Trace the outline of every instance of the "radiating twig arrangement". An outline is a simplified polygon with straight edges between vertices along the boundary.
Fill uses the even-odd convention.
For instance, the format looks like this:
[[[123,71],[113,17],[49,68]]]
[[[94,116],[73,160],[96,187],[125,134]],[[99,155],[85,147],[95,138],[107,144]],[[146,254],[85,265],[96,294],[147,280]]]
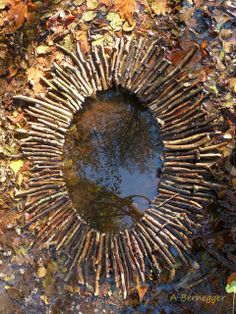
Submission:
[[[71,275],[76,275],[77,282],[82,287],[93,287],[93,295],[101,295],[101,286],[105,283],[118,290],[126,298],[132,285],[141,284],[160,273],[165,267],[172,268],[178,255],[186,265],[191,261],[189,237],[200,229],[204,213],[204,206],[214,199],[215,191],[223,187],[212,180],[211,169],[221,155],[221,148],[227,144],[222,139],[216,117],[209,116],[203,105],[207,97],[200,87],[193,83],[187,69],[187,65],[198,49],[195,45],[187,52],[185,57],[175,66],[165,58],[166,48],[160,47],[159,41],[147,36],[130,35],[116,39],[114,49],[104,45],[92,47],[92,52],[83,55],[79,43],[74,53],[59,45],[56,46],[66,55],[61,64],[54,63],[51,72],[51,78],[41,78],[47,86],[47,94],[36,98],[19,95],[14,98],[30,103],[24,111],[31,117],[29,123],[30,129],[21,141],[22,150],[31,163],[29,189],[17,193],[16,198],[24,197],[28,219],[27,223],[37,230],[34,246],[53,244],[67,256],[66,265],[68,269],[66,279],[70,279]],[[78,214],[69,198],[62,172],[63,158],[63,147],[66,133],[76,112],[83,107],[84,100],[99,91],[114,87],[121,87],[136,95],[151,111],[160,124],[164,147],[164,167],[157,197],[141,219],[130,229],[115,235],[101,233],[91,228]],[[45,221],[38,227],[36,222]]]

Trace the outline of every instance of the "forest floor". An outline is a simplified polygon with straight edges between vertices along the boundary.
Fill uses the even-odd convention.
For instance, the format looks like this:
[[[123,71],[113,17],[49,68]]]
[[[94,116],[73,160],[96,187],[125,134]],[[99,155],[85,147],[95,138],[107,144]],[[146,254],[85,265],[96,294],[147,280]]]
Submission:
[[[232,313],[233,293],[227,293],[226,284],[233,286],[231,290],[236,292],[236,152],[234,145],[236,116],[235,111],[236,89],[236,6],[234,1],[214,0],[135,0],[53,0],[32,1],[24,0],[0,0],[0,144],[0,313],[79,313],[83,314],[98,313]],[[218,201],[210,208],[206,221],[206,228],[199,237],[193,240],[193,258],[200,267],[190,267],[186,270],[177,265],[172,273],[164,272],[158,281],[150,287],[142,287],[138,297],[131,297],[124,301],[115,296],[108,298],[95,298],[89,295],[73,294],[73,287],[66,285],[63,280],[65,269],[53,250],[49,251],[33,252],[29,248],[32,240],[32,233],[23,231],[24,220],[21,214],[22,204],[14,199],[15,192],[23,189],[27,180],[29,165],[21,153],[17,129],[27,127],[27,119],[22,108],[12,101],[12,97],[16,94],[34,95],[45,91],[45,87],[40,80],[41,75],[47,73],[53,62],[62,60],[63,54],[56,47],[57,42],[72,51],[76,41],[80,41],[83,51],[87,53],[92,45],[98,45],[103,42],[114,46],[114,34],[122,36],[131,32],[157,34],[168,42],[171,53],[167,56],[176,65],[189,47],[196,42],[200,48],[194,62],[195,74],[211,94],[207,110],[213,114],[217,113],[224,124],[225,132],[224,137],[229,139],[229,144],[224,150],[224,156],[214,174],[216,179],[226,182],[227,188],[218,195]]]

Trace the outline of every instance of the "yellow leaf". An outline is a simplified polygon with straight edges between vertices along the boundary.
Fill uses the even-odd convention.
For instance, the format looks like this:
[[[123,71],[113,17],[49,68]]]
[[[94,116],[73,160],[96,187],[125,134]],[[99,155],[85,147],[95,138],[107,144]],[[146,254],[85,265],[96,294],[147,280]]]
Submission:
[[[41,295],[40,298],[47,306],[49,303],[48,297],[45,295]]]
[[[109,12],[106,17],[107,20],[110,21],[110,25],[114,31],[118,31],[121,30],[122,24],[123,24],[123,20],[120,16],[119,14],[113,12]]]
[[[38,54],[45,54],[49,51],[49,47],[45,45],[41,45],[36,48],[38,49],[36,49]]]
[[[43,278],[46,274],[47,271],[45,267],[44,266],[40,266],[37,271],[37,277],[39,278]]]
[[[102,36],[97,39],[93,41],[92,42],[92,46],[97,46],[102,45],[103,41],[104,43],[105,38],[106,37]]]
[[[88,10],[93,10],[97,8],[99,4],[96,0],[87,0],[87,6]]]
[[[144,285],[139,285],[137,288],[140,300],[141,301],[146,293],[147,291],[147,289],[148,287]]]
[[[56,262],[52,261],[48,264],[47,268],[53,273],[58,271],[58,266]]]
[[[82,21],[83,20],[86,22],[92,21],[95,17],[96,16],[96,12],[92,11],[88,11],[84,13],[82,17]]]
[[[232,77],[234,78],[231,78],[229,84],[232,90],[236,93],[236,77]]]
[[[17,183],[20,187],[22,183],[23,182],[23,178],[24,178],[22,174],[19,174],[17,179]]]
[[[14,171],[15,175],[17,174],[20,169],[23,165],[24,164],[23,160],[14,160],[16,161],[11,161],[9,167],[10,165],[10,168]]]
[[[0,10],[4,9],[8,4],[9,3],[8,0],[0,0]]]
[[[72,3],[78,6],[82,5],[85,1],[86,0],[76,0]]]
[[[123,30],[126,32],[130,32],[131,31],[135,28],[136,24],[135,20],[131,26],[127,21],[123,24]]]
[[[151,3],[151,7],[155,14],[158,15],[166,15],[166,13],[168,9],[168,0],[155,0]]]

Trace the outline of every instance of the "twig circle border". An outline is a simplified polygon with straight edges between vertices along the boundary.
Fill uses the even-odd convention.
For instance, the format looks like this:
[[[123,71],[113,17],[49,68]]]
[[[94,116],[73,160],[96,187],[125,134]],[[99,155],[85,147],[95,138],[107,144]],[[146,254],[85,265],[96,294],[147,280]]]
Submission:
[[[165,49],[159,46],[158,41],[148,37],[131,35],[124,38],[116,38],[114,47],[110,49],[104,45],[92,47],[91,53],[84,55],[78,43],[76,55],[62,46],[56,45],[65,55],[65,59],[61,65],[54,63],[51,71],[52,79],[42,78],[47,87],[47,95],[35,98],[19,95],[14,98],[31,103],[24,111],[31,117],[29,121],[30,129],[26,138],[21,140],[22,151],[31,163],[29,189],[16,193],[17,198],[26,197],[25,211],[31,215],[26,225],[33,225],[39,220],[48,215],[49,220],[36,235],[35,245],[40,246],[44,244],[54,243],[58,251],[66,251],[72,258],[67,261],[68,270],[67,279],[76,270],[80,286],[87,282],[82,273],[83,262],[94,259],[94,294],[99,295],[100,280],[103,263],[104,267],[103,275],[107,280],[112,274],[117,289],[121,290],[126,299],[130,283],[136,280],[135,271],[141,283],[148,279],[151,272],[157,276],[166,264],[172,268],[177,254],[186,265],[191,259],[188,252],[190,248],[189,237],[201,227],[201,220],[204,214],[204,206],[214,198],[213,190],[221,188],[220,184],[212,183],[209,177],[211,167],[221,155],[220,148],[228,143],[222,140],[214,129],[214,121],[203,108],[202,104],[206,97],[201,87],[191,84],[191,79],[181,77],[183,70],[197,51],[197,45],[191,48],[177,66],[173,66],[169,60],[165,59]],[[70,200],[63,178],[62,169],[63,162],[62,157],[65,136],[75,113],[81,109],[85,99],[98,91],[106,90],[114,85],[125,88],[138,96],[150,109],[159,122],[161,135],[164,140],[164,167],[158,195],[155,201],[155,208],[147,209],[143,218],[130,229],[112,236],[90,228],[78,214]],[[93,244],[94,252],[89,253],[88,246]],[[175,254],[170,251],[170,247],[174,248]]]

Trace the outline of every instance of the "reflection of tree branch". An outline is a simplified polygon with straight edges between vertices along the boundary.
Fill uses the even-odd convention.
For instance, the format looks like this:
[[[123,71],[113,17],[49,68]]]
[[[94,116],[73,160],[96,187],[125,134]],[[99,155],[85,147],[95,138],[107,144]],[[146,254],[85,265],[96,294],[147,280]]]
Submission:
[[[139,219],[143,216],[143,214],[140,209],[133,204],[130,200],[131,199],[127,200],[127,198],[123,199],[120,198],[116,196],[119,199],[112,201],[109,200],[97,201],[96,204],[106,205],[111,206],[117,208],[126,214],[131,216],[138,220]],[[128,208],[128,210],[125,209]]]
[[[149,204],[153,204],[153,203],[149,198],[144,195],[134,194],[135,195],[130,195],[127,197],[124,198],[133,198],[138,197],[139,198],[143,198],[147,200]]]

